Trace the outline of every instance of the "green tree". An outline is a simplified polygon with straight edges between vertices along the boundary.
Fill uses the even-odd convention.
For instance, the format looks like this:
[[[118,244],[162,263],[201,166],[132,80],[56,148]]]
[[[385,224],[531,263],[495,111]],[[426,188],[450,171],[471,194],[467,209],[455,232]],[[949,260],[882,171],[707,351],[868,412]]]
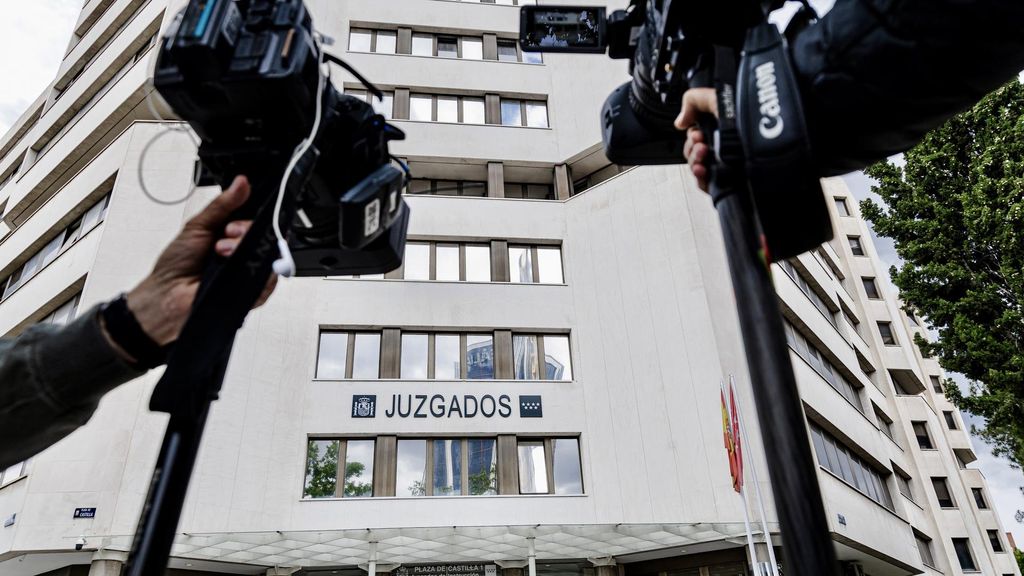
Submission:
[[[907,307],[923,314],[939,338],[931,344],[919,337],[915,340],[924,354],[936,357],[945,370],[962,373],[973,381],[968,395],[963,394],[955,384],[944,382],[946,394],[958,407],[985,420],[984,426],[973,430],[993,446],[994,454],[1006,457],[1018,468],[1024,461],[1024,209],[1024,85],[1015,80],[935,130],[905,155],[906,164],[902,169],[885,161],[865,171],[879,183],[872,189],[880,195],[885,207],[866,199],[860,207],[878,234],[893,239],[904,265],[889,272]]]
[[[362,483],[357,481],[361,476],[365,469],[365,465],[359,462],[350,462],[346,464],[345,471],[344,496],[349,497],[372,496],[372,483]]]
[[[336,441],[309,441],[307,449],[307,457],[305,491],[305,497],[315,498],[332,497],[336,496],[339,450],[340,444]],[[358,482],[366,468],[363,463],[352,461],[345,464],[344,488],[343,495],[347,497],[372,496],[372,483]]]
[[[1021,572],[1024,572],[1024,554],[1021,550],[1014,548],[1014,555],[1017,562],[1019,568]]]
[[[338,441],[309,441],[307,449],[305,496],[313,498],[334,497],[336,491],[339,445]],[[325,449],[321,455],[321,448]]]

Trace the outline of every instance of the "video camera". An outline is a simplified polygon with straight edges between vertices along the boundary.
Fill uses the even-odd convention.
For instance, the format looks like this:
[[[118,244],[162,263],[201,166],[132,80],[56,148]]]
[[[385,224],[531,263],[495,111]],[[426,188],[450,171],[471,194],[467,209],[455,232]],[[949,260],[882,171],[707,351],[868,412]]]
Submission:
[[[199,151],[203,183],[229,184],[236,175],[247,175],[253,184],[255,201],[276,198],[275,222],[282,258],[294,258],[290,272],[300,276],[382,273],[400,267],[410,212],[401,194],[406,174],[391,164],[388,141],[404,139],[404,132],[390,125],[363,100],[339,93],[324,76],[323,62],[334,62],[348,68],[376,96],[381,93],[340,60],[325,53],[302,0],[191,0],[162,43],[154,77],[156,89],[180,117],[188,121],[202,141]]]
[[[674,128],[673,123],[680,111],[683,93],[690,87],[713,86],[717,89],[719,109],[718,129],[709,121],[702,124],[706,140],[715,149],[716,161],[727,163],[743,172],[754,200],[771,258],[782,259],[810,250],[832,237],[831,223],[808,140],[798,85],[791,67],[786,40],[766,16],[785,1],[734,0],[707,2],[684,0],[632,0],[628,8],[607,14],[605,8],[581,6],[529,6],[521,8],[520,43],[524,51],[584,53],[608,53],[611,58],[630,59],[631,80],[613,91],[604,104],[601,117],[605,153],[612,162],[623,165],[683,164],[684,133]],[[806,2],[787,27],[786,35],[791,37],[817,18]]]

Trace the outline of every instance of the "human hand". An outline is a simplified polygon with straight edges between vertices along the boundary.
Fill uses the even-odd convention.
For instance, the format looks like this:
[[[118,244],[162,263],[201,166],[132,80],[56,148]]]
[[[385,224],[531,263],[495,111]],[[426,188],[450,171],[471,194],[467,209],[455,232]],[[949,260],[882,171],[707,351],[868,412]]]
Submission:
[[[704,142],[704,136],[697,123],[699,113],[704,113],[718,116],[716,91],[712,88],[691,88],[684,93],[681,111],[674,123],[677,129],[686,131],[687,139],[684,145],[684,155],[687,160],[701,190],[707,191],[708,181],[708,169],[704,162],[707,157],[709,150],[708,144]]]
[[[212,247],[218,256],[227,257],[233,254],[251,225],[251,221],[228,221],[231,214],[245,203],[250,194],[250,186],[245,176],[238,176],[228,188],[185,224],[184,228],[159,256],[151,274],[127,294],[127,305],[144,331],[157,344],[163,346],[176,340],[189,314],[198,289],[205,264]],[[277,275],[272,274],[255,307],[265,303],[276,285]]]

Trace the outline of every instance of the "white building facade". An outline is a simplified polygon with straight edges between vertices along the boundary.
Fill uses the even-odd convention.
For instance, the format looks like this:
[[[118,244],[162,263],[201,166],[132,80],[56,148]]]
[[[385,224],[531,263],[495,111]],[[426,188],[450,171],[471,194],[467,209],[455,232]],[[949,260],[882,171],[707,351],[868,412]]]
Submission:
[[[599,110],[605,96],[626,79],[624,63],[597,56],[527,55],[517,49],[518,11],[514,0],[495,3],[443,0],[307,0],[317,28],[337,41],[329,50],[353,65],[387,93],[378,109],[409,135],[391,149],[411,165],[409,243],[403,268],[381,277],[282,280],[269,304],[251,314],[238,337],[222,393],[212,409],[173,550],[172,574],[342,574],[556,576],[731,576],[748,573],[741,498],[733,491],[722,436],[719,382],[735,376],[744,413],[746,467],[758,471],[771,531],[780,544],[767,478],[770,465],[763,456],[717,215],[684,166],[623,168],[610,164],[600,151]],[[937,388],[943,371],[912,344],[920,325],[878,281],[884,272],[853,198],[840,180],[827,180],[837,236],[818,250],[773,267],[833,540],[850,574],[1019,574],[988,495],[960,415]],[[178,0],[88,0],[56,79],[0,142],[0,334],[10,337],[38,322],[62,322],[131,287],[147,274],[161,248],[218,190],[202,188],[181,204],[159,205],[143,195],[140,179],[163,201],[188,195],[196,149],[190,138],[157,122],[146,103],[157,37],[184,3]],[[147,411],[156,371],[108,393],[89,424],[29,461],[0,472],[0,575],[118,574],[127,555],[167,417]],[[340,90],[366,97],[360,86],[338,68],[332,77]]]

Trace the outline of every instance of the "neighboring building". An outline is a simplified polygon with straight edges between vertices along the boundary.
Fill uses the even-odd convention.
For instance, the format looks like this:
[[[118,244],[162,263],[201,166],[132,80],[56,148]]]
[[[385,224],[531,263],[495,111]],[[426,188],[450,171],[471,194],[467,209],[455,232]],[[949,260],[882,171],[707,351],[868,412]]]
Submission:
[[[387,91],[379,110],[409,134],[394,150],[412,165],[410,240],[403,268],[383,277],[286,280],[240,332],[220,399],[212,409],[173,551],[174,574],[361,574],[370,570],[404,576],[525,576],[532,560],[541,576],[746,575],[742,502],[733,491],[722,438],[719,382],[735,374],[746,423],[746,463],[759,472],[772,531],[777,531],[766,467],[788,464],[764,461],[717,216],[683,165],[624,169],[610,164],[600,150],[599,109],[606,94],[625,79],[625,63],[598,56],[528,55],[515,48],[519,13],[514,0],[494,4],[440,0],[308,0],[320,30],[338,40],[332,49]],[[994,511],[960,416],[937,389],[942,370],[913,347],[912,336],[923,331],[878,280],[884,273],[850,193],[839,180],[827,180],[836,229],[835,241],[773,268],[829,521],[839,558],[873,576],[972,573],[1020,575]],[[203,189],[182,205],[159,205],[142,194],[139,179],[165,201],[185,196],[193,173],[194,143],[156,122],[146,104],[154,41],[183,1],[88,0],[56,79],[0,142],[0,280],[0,334],[11,336],[40,321],[62,322],[133,285],[147,273],[160,249],[217,190]],[[107,394],[90,423],[48,450],[0,475],[0,575],[117,573],[130,544],[167,417],[146,410],[155,372]],[[337,69],[334,82],[354,95],[365,95]]]

